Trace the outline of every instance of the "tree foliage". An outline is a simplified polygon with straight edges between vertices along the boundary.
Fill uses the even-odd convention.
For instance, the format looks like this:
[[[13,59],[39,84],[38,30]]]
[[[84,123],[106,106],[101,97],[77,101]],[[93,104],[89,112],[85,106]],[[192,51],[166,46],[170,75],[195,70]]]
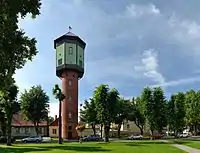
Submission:
[[[23,92],[20,98],[21,106],[22,111],[25,116],[26,119],[32,121],[35,127],[35,128],[37,135],[39,134],[38,127],[40,122],[46,120],[48,116],[49,104],[49,98],[40,85],[38,86],[33,86],[29,91],[25,90],[24,94]]]
[[[197,134],[198,126],[200,123],[200,91],[197,91],[197,92],[193,90],[189,90],[191,91],[186,92],[185,100],[186,110],[186,120],[188,125],[193,127],[194,128],[194,132],[196,136]]]
[[[156,129],[160,134],[162,131],[164,126],[165,127],[167,124],[166,107],[166,101],[165,99],[163,90],[159,87],[156,87],[152,89],[148,87],[146,89],[145,87],[142,93],[141,98],[141,99],[145,104],[145,114],[147,118],[148,124],[149,124],[152,135],[153,135],[153,133]]]
[[[130,121],[134,121],[137,127],[140,129],[141,135],[143,135],[143,131],[146,119],[145,116],[145,103],[140,99],[142,98],[138,97],[135,100],[133,97],[132,102],[130,108],[129,115],[128,113],[128,118]]]
[[[169,128],[172,132],[173,130],[176,136],[177,132],[182,132],[185,126],[185,105],[184,100],[185,102],[185,97],[184,93],[178,92],[180,93],[174,94],[172,95],[167,105],[168,115],[167,113],[168,118],[168,122]]]
[[[120,133],[121,127],[125,120],[127,120],[129,112],[130,102],[129,100],[126,100],[122,98],[120,98],[117,102],[116,109],[115,107],[116,111],[116,116],[114,118],[114,123],[117,124],[118,136],[119,139],[120,137]]]
[[[11,145],[11,130],[13,114],[17,113],[20,109],[20,105],[17,100],[18,88],[15,84],[11,84],[13,85],[10,85],[7,89],[0,92],[0,104],[2,111],[4,114],[4,116],[6,120],[7,139],[7,145]]]
[[[56,99],[60,100],[58,101],[63,101],[65,98],[65,96],[62,92],[62,91],[57,84],[56,84],[52,91],[52,92]]]
[[[0,27],[0,59],[1,63],[0,68],[0,85],[1,89],[6,88],[9,86],[8,84],[14,83],[13,77],[12,77],[15,72],[16,69],[19,69],[23,67],[27,61],[28,60],[32,60],[33,56],[37,54],[36,44],[36,40],[34,38],[30,38],[25,35],[25,32],[18,27],[18,23],[20,15],[21,15],[22,19],[24,17],[29,13],[33,16],[39,15],[40,13],[39,11],[41,4],[40,0],[30,0],[32,1],[22,0],[15,1],[7,0],[3,0],[0,4],[0,20],[1,18]]]
[[[160,133],[162,132],[163,128],[167,126],[167,117],[166,100],[164,94],[164,92],[161,87],[157,87],[153,89],[153,100],[155,104],[154,107],[155,115],[154,113],[154,118],[156,125],[156,130]]]
[[[85,100],[83,108],[84,109],[80,111],[80,115],[81,121],[82,121],[89,124],[90,125],[91,125],[93,130],[93,134],[96,135],[96,125],[100,123],[99,122],[97,118],[96,104],[95,103],[94,99],[90,98],[90,100],[89,101]]]
[[[101,124],[102,123],[104,126],[105,141],[107,142],[109,141],[109,137],[110,125],[114,120],[115,116],[116,116],[117,112],[116,108],[118,100],[119,100],[119,94],[117,90],[115,89],[109,89],[109,86],[107,85],[101,84],[103,85],[98,86],[94,92],[93,98],[96,103],[97,113],[97,118]]]

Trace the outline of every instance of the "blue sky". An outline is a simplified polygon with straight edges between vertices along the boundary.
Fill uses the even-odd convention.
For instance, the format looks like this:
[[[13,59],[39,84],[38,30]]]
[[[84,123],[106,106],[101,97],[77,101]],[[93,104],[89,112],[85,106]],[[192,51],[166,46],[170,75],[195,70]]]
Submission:
[[[25,89],[29,89],[31,86],[40,84],[50,97],[51,103],[50,114],[54,115],[58,113],[58,106],[57,102],[52,95],[52,88],[56,83],[60,85],[61,81],[56,77],[55,70],[55,51],[53,47],[53,40],[63,34],[68,33],[68,25],[72,26],[72,32],[81,37],[87,44],[85,52],[85,72],[84,76],[79,82],[79,103],[91,96],[95,87],[103,83],[109,84],[110,87],[114,87],[118,89],[121,95],[128,98],[139,95],[142,90],[145,86],[162,86],[166,93],[166,96],[178,91],[185,91],[191,89],[199,89],[200,79],[200,19],[198,15],[200,11],[198,7],[200,4],[200,0],[187,1],[189,0],[170,0],[166,1],[154,0],[103,0],[99,1],[95,0],[43,0],[42,3],[41,15],[34,20],[28,17],[20,22],[20,27],[24,29],[28,36],[37,38],[37,47],[39,52],[32,62],[27,63],[23,69],[17,71],[15,77],[21,93]]]

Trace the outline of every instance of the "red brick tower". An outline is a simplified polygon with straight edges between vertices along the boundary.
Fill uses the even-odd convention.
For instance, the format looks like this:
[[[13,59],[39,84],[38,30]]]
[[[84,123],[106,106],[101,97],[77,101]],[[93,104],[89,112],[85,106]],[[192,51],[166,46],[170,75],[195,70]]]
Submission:
[[[77,36],[74,34],[70,32],[66,33],[68,34],[63,35],[55,40],[54,41],[54,47],[56,50],[56,74],[62,81],[62,90],[66,97],[64,101],[62,103],[62,137],[64,139],[76,139],[78,136],[76,131],[76,127],[78,123],[78,80],[82,78],[84,73],[84,51],[86,44],[86,43]]]

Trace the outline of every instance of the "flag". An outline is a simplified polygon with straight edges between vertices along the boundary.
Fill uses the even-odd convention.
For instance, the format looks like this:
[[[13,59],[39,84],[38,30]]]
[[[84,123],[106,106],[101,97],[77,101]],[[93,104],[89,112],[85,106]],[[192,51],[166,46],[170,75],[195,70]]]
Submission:
[[[69,25],[69,32],[72,28],[71,25],[70,27]]]

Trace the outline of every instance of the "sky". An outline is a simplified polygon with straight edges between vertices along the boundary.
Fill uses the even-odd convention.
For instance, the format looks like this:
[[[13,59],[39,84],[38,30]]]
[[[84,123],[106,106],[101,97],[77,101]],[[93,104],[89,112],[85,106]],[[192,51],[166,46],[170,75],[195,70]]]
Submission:
[[[86,0],[42,0],[41,14],[34,20],[28,16],[24,19],[20,21],[19,25],[26,33],[30,37],[35,37],[37,40],[37,48],[39,52],[32,62],[28,62],[24,67],[16,72],[15,77],[20,93],[34,85],[41,85],[50,98],[50,115],[53,116],[58,113],[58,102],[52,94],[52,89],[55,84],[61,84],[61,80],[56,77],[55,51],[53,47],[53,41],[58,37],[68,32],[68,27],[72,26],[72,32],[80,37],[86,42],[85,57],[85,73],[83,78],[79,82],[79,104],[92,95],[95,87],[103,83],[118,89],[122,97],[129,98],[139,95],[145,86],[162,86],[167,97],[176,92],[186,91],[190,89],[198,90],[200,82],[200,25],[199,10],[200,0],[187,1],[189,0],[170,0],[166,1],[156,0]]]

